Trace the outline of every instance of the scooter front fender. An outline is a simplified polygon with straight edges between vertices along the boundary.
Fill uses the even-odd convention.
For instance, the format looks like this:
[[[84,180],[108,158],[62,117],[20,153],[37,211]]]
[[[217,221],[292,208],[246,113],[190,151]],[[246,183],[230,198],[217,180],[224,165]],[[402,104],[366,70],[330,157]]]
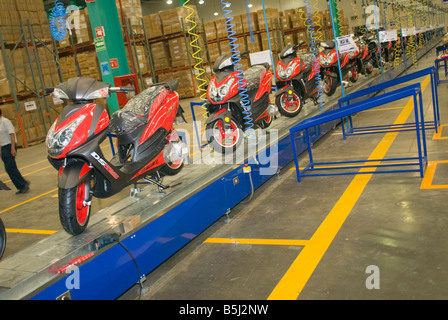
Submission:
[[[288,98],[292,98],[295,91],[294,87],[291,84],[284,87],[276,92],[276,97],[279,96],[280,96],[285,93],[286,93]]]
[[[60,167],[59,169],[58,184],[59,188],[65,189],[69,189],[78,186],[81,182],[85,182],[90,178],[93,167],[90,167],[86,162],[82,161],[69,161],[66,166]]]
[[[214,113],[209,116],[206,121],[206,125],[207,125],[216,121],[216,120],[220,120],[224,122],[222,123],[226,123],[226,118],[227,119],[231,119],[232,117],[232,112],[225,108],[223,108]],[[229,121],[229,120],[227,121],[228,123]]]

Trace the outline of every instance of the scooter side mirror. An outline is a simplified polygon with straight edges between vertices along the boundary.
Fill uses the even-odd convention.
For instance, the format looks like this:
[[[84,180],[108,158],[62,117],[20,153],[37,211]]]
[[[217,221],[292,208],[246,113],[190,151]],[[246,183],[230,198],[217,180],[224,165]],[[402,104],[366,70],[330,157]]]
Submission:
[[[302,42],[301,40],[298,44],[294,46],[295,51],[296,50],[301,47],[305,45],[306,43],[306,42],[302,40]]]

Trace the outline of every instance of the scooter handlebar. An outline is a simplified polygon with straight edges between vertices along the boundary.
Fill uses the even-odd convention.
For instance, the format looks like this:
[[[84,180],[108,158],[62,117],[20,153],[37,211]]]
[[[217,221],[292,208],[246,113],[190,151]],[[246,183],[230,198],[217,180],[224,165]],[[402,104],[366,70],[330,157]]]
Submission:
[[[135,87],[131,87],[125,86],[123,87],[110,87],[109,91],[110,90],[112,92],[124,92],[135,91]]]

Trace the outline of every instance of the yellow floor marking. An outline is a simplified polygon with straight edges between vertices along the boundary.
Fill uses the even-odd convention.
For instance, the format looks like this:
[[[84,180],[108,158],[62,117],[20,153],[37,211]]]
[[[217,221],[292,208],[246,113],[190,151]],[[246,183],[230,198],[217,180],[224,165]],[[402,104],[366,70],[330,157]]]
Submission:
[[[405,107],[391,107],[389,108],[374,108],[370,110],[365,110],[361,112],[373,112],[380,111],[391,110],[402,109]]]
[[[43,162],[47,162],[48,160],[47,159],[34,163],[30,164],[19,168],[19,171],[23,171],[22,170],[33,166],[39,164]],[[0,174],[0,178],[1,177],[5,175],[7,175],[6,171],[5,173]]]
[[[15,229],[7,228],[5,229],[7,233],[16,233],[31,234],[50,235],[51,235],[57,232],[56,230],[45,230],[27,229]]]
[[[432,183],[435,173],[437,165],[441,163],[448,163],[448,159],[443,161],[429,161],[428,164],[424,177],[422,181],[420,189],[444,189],[448,188],[448,185],[433,185]]]
[[[47,166],[40,169],[38,169],[34,171],[30,172],[26,174],[22,174],[23,177],[30,175],[35,173],[49,168],[54,168],[51,165],[49,166]],[[8,180],[4,181],[4,183],[12,182],[10,181],[12,180]]]
[[[15,208],[32,201],[42,197],[46,195],[56,191],[59,188],[55,188],[47,192],[32,198],[20,203],[5,209],[1,211],[0,210],[0,214]]]
[[[448,125],[440,125],[438,128],[438,132],[434,134],[432,139],[435,140],[443,140],[448,139],[448,137],[442,137],[442,131],[444,127],[448,126]]]
[[[294,261],[286,273],[268,297],[269,300],[294,300],[298,298],[301,292],[336,235],[359,198],[370,180],[373,174],[360,174],[356,175],[339,200]],[[369,157],[369,159],[379,159],[384,157],[398,134],[394,133],[387,133]],[[407,120],[413,110],[414,104],[413,99],[410,99],[406,106],[395,121],[395,124],[402,123]],[[422,84],[422,93],[429,83],[431,77],[427,76],[425,80]],[[361,169],[360,172],[367,170]]]
[[[309,240],[303,240],[281,239],[254,239],[232,238],[209,238],[203,242],[205,243],[226,244],[244,244],[267,245],[276,245],[299,246],[303,246],[307,244]]]

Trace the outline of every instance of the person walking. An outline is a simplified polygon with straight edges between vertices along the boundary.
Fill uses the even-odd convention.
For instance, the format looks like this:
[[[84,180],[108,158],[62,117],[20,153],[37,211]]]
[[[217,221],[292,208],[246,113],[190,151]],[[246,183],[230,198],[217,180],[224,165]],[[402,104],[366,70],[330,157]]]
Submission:
[[[0,136],[1,154],[1,158],[4,163],[5,169],[14,185],[19,190],[15,193],[18,194],[27,193],[29,190],[29,182],[25,180],[19,171],[16,164],[15,158],[17,150],[16,143],[16,139],[14,127],[9,119],[2,116],[2,112],[0,108]]]

